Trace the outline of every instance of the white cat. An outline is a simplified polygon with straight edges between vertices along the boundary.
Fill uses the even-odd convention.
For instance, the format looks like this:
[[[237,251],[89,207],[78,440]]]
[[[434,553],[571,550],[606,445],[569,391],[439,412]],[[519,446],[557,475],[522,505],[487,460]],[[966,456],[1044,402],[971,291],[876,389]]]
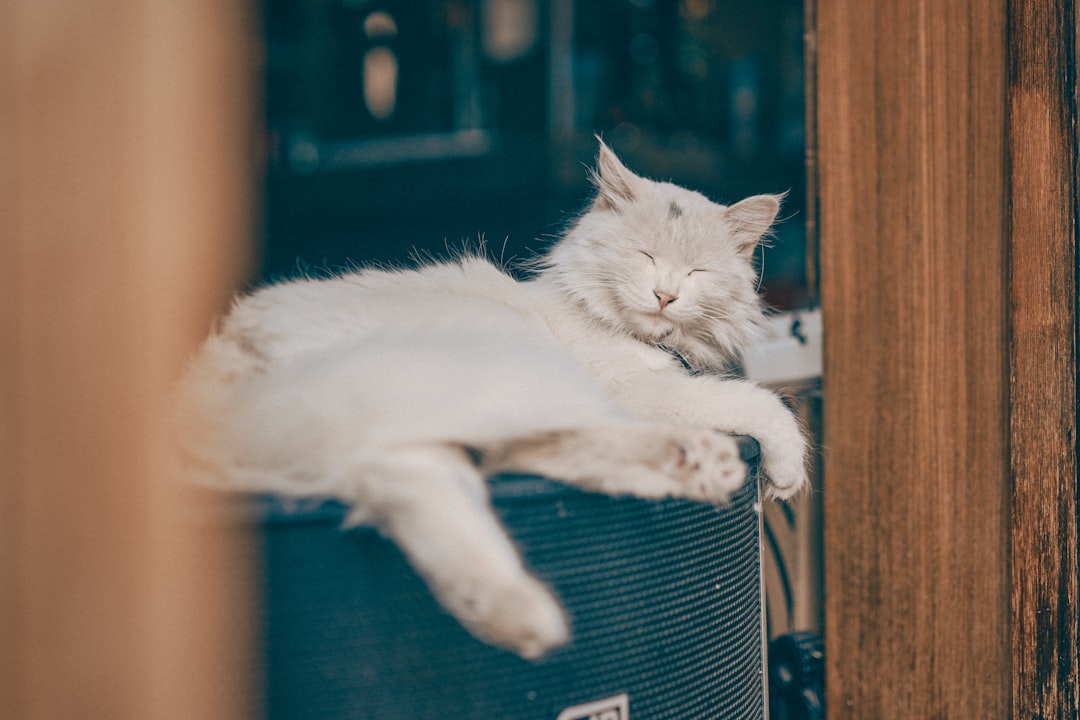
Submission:
[[[484,477],[505,470],[542,474],[588,490],[653,498],[672,496],[721,503],[746,480],[733,432],[758,439],[772,496],[789,497],[805,484],[804,438],[794,417],[774,394],[749,382],[718,375],[748,341],[762,313],[751,256],[778,213],[779,197],[761,194],[725,208],[695,192],[636,176],[601,141],[592,204],[541,262],[532,278],[521,283],[479,256],[407,270],[365,270],[328,279],[301,279],[267,287],[239,300],[190,367],[181,392],[181,439],[191,476],[223,488],[297,496],[329,496],[351,504],[351,520],[374,525],[396,542],[445,607],[479,638],[533,659],[570,639],[564,612],[548,588],[529,574],[489,506]],[[662,345],[675,351],[698,372],[692,373]]]

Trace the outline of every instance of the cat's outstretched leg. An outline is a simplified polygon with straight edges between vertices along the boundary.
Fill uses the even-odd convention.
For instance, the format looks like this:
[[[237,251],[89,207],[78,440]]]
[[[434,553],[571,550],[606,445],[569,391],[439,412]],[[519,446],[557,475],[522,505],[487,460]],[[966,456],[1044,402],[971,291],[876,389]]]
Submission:
[[[737,441],[729,435],[695,427],[641,423],[560,430],[508,441],[495,447],[483,449],[482,469],[486,472],[514,471],[542,474],[583,488],[614,495],[626,494],[645,498],[680,497],[715,503],[725,502],[746,480],[747,468],[741,459]]]
[[[569,629],[561,607],[548,588],[526,571],[520,558],[489,505],[483,478],[462,449],[434,444],[398,449],[364,461],[358,466],[354,519],[373,524],[395,541],[444,607],[478,638],[534,659],[569,641]]]
[[[663,375],[649,377],[647,382],[626,383],[611,390],[635,416],[663,423],[684,423],[754,437],[761,447],[761,466],[769,482],[768,495],[787,499],[807,487],[806,457],[808,452],[806,439],[798,420],[775,393],[748,381],[700,376]]]

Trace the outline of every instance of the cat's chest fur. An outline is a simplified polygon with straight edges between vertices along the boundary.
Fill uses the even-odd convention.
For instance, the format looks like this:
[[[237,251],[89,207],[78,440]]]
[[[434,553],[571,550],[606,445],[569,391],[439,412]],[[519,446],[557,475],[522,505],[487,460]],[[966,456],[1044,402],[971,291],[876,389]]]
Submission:
[[[564,298],[550,297],[550,290],[536,288],[535,312],[562,347],[608,388],[614,390],[636,378],[661,373],[675,373],[683,371],[681,366],[669,352],[618,330],[589,315],[586,310]]]

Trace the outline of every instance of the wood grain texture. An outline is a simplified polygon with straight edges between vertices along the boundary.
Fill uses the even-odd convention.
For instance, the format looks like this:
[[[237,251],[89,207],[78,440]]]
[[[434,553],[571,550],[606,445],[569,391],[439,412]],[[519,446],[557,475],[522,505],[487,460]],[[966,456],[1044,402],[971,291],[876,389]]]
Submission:
[[[974,1],[817,0],[821,298],[825,319],[825,469],[826,637],[828,710],[831,718],[1001,718],[1009,716],[1009,596],[1005,190],[1005,8]]]
[[[242,3],[145,3],[134,0],[13,0],[0,4],[0,561],[0,716],[7,720],[191,718],[237,718],[251,697],[238,664],[247,654],[238,585],[228,533],[193,525],[190,497],[173,482],[168,389],[237,275],[252,226],[253,70],[248,16]]]
[[[1077,659],[1077,467],[1076,463],[1077,363],[1077,109],[1076,60],[1077,5],[1073,0],[1061,2],[1011,0],[1009,4],[1008,109],[1008,154],[1010,173],[1010,280],[1008,290],[1011,332],[1009,337],[1011,469],[1013,482],[1011,543],[1012,589],[1013,718],[1074,718],[1078,716]]]

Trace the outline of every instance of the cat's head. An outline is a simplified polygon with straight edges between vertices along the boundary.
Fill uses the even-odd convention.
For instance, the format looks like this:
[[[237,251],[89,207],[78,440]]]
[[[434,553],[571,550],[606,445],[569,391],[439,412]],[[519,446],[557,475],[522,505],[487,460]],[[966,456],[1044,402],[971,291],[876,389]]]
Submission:
[[[632,334],[643,341],[672,347],[697,368],[721,368],[733,360],[749,341],[763,314],[752,256],[777,216],[782,195],[756,195],[728,207],[714,203],[699,193],[667,183],[653,181],[632,173],[602,141],[596,167],[591,176],[598,192],[590,206],[545,258],[543,274],[594,318]]]

